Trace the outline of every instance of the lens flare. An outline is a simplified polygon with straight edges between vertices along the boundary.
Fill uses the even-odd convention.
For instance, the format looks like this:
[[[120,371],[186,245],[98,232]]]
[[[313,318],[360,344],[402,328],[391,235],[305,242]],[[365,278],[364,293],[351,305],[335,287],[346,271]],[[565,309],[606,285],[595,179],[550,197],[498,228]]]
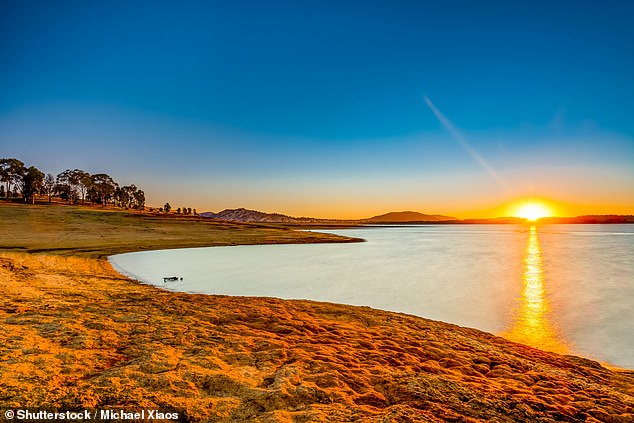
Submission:
[[[552,215],[551,211],[544,205],[540,203],[527,203],[527,204],[520,205],[515,214],[518,217],[524,218],[531,221],[534,221],[540,218],[545,217]]]

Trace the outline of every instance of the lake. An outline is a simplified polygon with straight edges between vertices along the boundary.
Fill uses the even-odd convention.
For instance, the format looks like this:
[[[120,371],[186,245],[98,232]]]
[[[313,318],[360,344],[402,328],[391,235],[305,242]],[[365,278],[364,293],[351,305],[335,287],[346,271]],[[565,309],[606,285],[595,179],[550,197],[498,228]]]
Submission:
[[[197,293],[306,299],[369,306],[477,328],[540,348],[560,353],[580,355],[622,367],[634,368],[634,225],[441,225],[358,228],[321,231],[366,239],[363,243],[240,246],[180,249],[130,253],[109,257],[117,270],[138,280],[172,290]],[[174,282],[163,282],[163,276],[178,276],[184,279]]]

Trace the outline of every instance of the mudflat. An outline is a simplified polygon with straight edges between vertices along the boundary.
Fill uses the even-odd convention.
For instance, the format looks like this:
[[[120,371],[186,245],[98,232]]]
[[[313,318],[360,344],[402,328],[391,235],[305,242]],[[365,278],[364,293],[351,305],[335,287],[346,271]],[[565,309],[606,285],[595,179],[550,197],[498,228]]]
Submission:
[[[269,298],[213,296],[169,292],[125,278],[113,270],[103,257],[114,253],[153,248],[291,242],[335,242],[338,238],[261,225],[242,225],[70,207],[0,205],[0,288],[3,294],[0,315],[0,409],[34,408],[63,410],[90,409],[153,409],[178,413],[181,421],[302,421],[549,422],[553,421],[630,422],[634,420],[634,371],[609,369],[591,360],[545,352],[480,331],[407,315],[345,305]]]

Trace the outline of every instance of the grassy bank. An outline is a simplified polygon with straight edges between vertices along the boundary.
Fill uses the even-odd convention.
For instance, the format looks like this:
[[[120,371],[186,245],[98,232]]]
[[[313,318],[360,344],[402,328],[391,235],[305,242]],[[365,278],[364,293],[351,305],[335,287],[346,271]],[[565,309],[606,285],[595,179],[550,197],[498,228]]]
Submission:
[[[143,250],[227,245],[290,243],[336,242],[359,241],[354,239],[334,235],[300,231],[268,225],[231,223],[190,216],[162,215],[110,209],[56,205],[25,205],[0,203],[0,250],[77,256],[99,258],[114,254]]]
[[[70,410],[108,408],[134,410],[145,408],[179,413],[181,421],[217,421],[304,422],[310,421],[459,422],[631,422],[634,418],[634,372],[609,370],[590,360],[543,352],[476,330],[397,313],[333,304],[264,298],[197,295],[168,292],[132,281],[116,273],[106,261],[92,258],[135,249],[196,245],[205,242],[215,245],[268,242],[311,242],[323,239],[315,235],[253,225],[229,225],[63,207],[12,206],[0,209],[0,288],[3,295],[0,312],[0,410],[22,408]],[[55,254],[41,252],[52,247]]]

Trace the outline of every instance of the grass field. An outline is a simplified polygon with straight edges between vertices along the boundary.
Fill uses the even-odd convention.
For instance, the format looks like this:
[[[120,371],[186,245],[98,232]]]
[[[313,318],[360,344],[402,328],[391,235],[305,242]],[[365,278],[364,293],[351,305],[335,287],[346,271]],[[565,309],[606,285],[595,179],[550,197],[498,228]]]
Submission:
[[[0,250],[36,253],[40,252],[98,258],[114,254],[143,250],[228,245],[330,242],[348,242],[359,240],[333,235],[302,231],[271,225],[245,224],[214,221],[200,217],[153,214],[119,210],[59,205],[30,205],[0,203]]]

